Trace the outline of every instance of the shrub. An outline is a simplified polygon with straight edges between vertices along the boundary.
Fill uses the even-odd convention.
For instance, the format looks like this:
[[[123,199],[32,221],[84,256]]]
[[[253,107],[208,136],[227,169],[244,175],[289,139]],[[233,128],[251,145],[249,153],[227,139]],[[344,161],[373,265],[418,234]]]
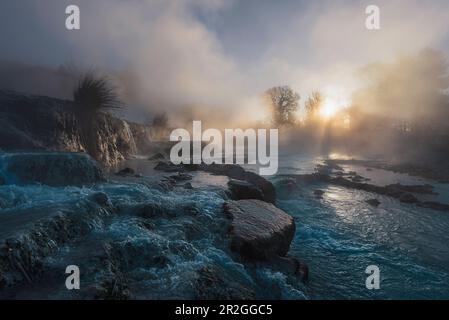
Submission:
[[[74,89],[73,97],[78,111],[84,113],[97,113],[102,111],[104,112],[109,111],[114,109],[118,109],[122,107],[114,86],[112,86],[106,77],[96,77],[91,73],[87,73],[81,77],[78,86]]]

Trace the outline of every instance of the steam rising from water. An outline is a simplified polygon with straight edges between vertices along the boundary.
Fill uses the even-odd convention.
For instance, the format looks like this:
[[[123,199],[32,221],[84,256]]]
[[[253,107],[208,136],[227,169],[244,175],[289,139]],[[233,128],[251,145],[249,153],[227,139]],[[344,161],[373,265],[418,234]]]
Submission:
[[[447,50],[446,31],[449,27],[448,2],[436,0],[425,6],[420,1],[377,1],[381,11],[381,30],[374,32],[366,30],[364,25],[366,1],[285,1],[281,2],[263,1],[254,2],[214,0],[164,1],[160,0],[110,1],[47,1],[25,0],[20,3],[6,2],[0,5],[0,34],[2,38],[12,40],[3,45],[0,58],[43,67],[30,77],[28,72],[1,72],[0,86],[55,96],[70,98],[70,89],[75,80],[58,68],[62,64],[73,64],[85,67],[93,66],[115,76],[125,101],[131,106],[129,113],[139,119],[142,112],[169,111],[170,119],[177,124],[194,119],[208,120],[214,126],[223,126],[225,122],[236,124],[264,119],[264,111],[258,96],[268,88],[275,85],[288,84],[302,95],[302,103],[312,90],[326,90],[330,86],[348,98],[354,90],[367,84],[355,74],[360,67],[377,62],[392,61],[401,53],[415,54],[427,46]],[[64,9],[69,4],[78,4],[82,10],[81,31],[69,32],[64,29]],[[369,105],[375,108],[379,101],[368,93]],[[418,90],[419,100],[425,100],[427,93]],[[419,79],[407,79],[407,84],[411,81],[420,88]],[[384,112],[387,99],[376,112]],[[396,80],[403,81],[405,76]]]

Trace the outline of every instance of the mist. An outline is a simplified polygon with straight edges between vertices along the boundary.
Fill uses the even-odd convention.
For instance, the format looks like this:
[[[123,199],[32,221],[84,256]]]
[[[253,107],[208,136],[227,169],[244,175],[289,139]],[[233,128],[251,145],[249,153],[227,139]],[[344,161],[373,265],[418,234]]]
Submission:
[[[207,1],[198,0],[180,1],[144,0],[124,1],[47,1],[25,0],[27,6],[10,2],[1,4],[0,35],[4,39],[0,58],[8,68],[1,68],[0,85],[5,88],[69,99],[77,77],[67,73],[67,66],[75,66],[79,70],[92,68],[112,77],[127,107],[126,118],[141,119],[158,112],[167,112],[173,125],[184,125],[193,119],[203,120],[211,126],[232,127],[254,124],[267,118],[266,110],[259,97],[265,90],[273,86],[287,84],[301,95],[300,106],[314,89],[345,100],[358,99],[363,93],[356,91],[367,86],[377,76],[373,74],[404,53],[413,55],[428,47],[447,52],[448,4],[444,1],[435,1],[432,6],[422,6],[419,1],[378,1],[382,14],[382,28],[374,33],[364,27],[366,1]],[[64,28],[65,6],[76,3],[81,9],[81,30],[71,33]],[[370,112],[383,113],[388,101],[380,101],[367,92],[370,103],[365,103]],[[401,116],[407,117],[419,111],[408,112],[401,105]],[[409,105],[408,100],[403,100],[400,104]],[[365,67],[364,78],[359,74]],[[21,15],[24,20],[12,19]],[[424,91],[419,97],[426,100]],[[25,66],[32,72],[23,72]],[[383,99],[400,99],[392,96]]]

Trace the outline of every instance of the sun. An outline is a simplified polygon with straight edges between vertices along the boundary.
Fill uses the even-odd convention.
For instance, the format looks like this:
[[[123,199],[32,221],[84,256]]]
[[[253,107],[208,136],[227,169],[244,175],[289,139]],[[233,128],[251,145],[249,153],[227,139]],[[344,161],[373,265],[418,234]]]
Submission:
[[[326,98],[321,107],[319,112],[322,117],[326,119],[332,118],[341,108],[342,107],[338,105],[338,103],[330,98]]]

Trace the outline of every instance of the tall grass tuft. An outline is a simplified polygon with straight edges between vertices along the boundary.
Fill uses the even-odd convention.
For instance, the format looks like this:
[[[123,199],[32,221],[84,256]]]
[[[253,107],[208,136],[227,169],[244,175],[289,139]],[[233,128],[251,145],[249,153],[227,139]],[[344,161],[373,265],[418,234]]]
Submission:
[[[78,84],[73,93],[75,111],[80,127],[80,137],[87,152],[96,159],[101,157],[100,145],[102,140],[99,129],[100,122],[102,118],[101,115],[122,107],[115,87],[110,83],[106,77],[97,76],[91,72],[81,76]]]
[[[96,77],[93,73],[88,73],[83,75],[73,93],[73,97],[78,111],[84,114],[95,114],[99,112],[107,112],[112,110],[121,108],[122,107],[115,87],[110,83],[106,77]]]

